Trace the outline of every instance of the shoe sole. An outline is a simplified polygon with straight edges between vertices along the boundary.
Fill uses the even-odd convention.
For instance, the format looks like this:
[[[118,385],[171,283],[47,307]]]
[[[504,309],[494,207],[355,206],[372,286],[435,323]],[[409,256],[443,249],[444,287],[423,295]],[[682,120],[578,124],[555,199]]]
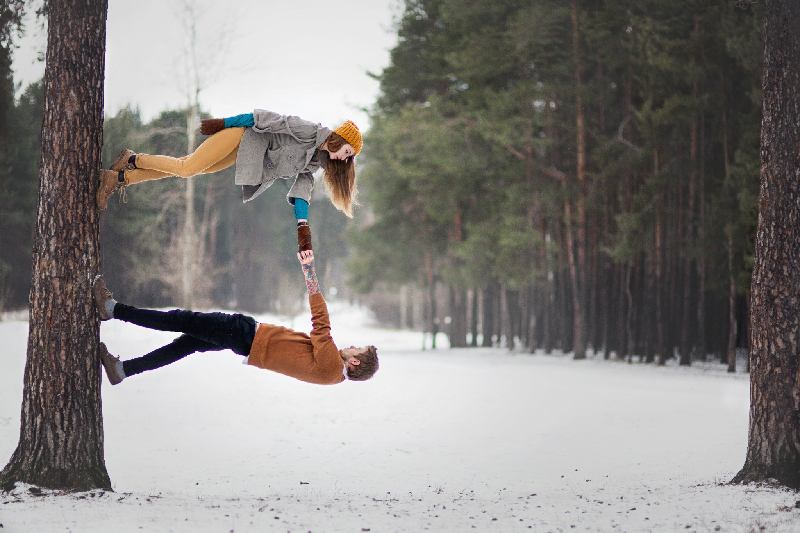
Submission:
[[[111,317],[107,315],[103,307],[102,311],[95,293],[95,288],[97,283],[99,279],[103,278],[102,274],[97,274],[94,279],[92,283],[92,292],[93,300],[95,304],[95,307],[102,321],[109,320]]]

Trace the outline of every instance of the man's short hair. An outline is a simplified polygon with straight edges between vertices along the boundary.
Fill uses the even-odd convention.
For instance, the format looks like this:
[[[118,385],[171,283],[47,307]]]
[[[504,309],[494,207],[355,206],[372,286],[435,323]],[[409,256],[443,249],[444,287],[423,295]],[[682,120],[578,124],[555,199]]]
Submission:
[[[377,355],[377,350],[375,346],[370,345],[365,348],[363,352],[354,356],[354,357],[360,361],[360,365],[353,365],[348,368],[348,379],[355,381],[365,381],[371,378],[377,371],[379,367],[379,363]]]

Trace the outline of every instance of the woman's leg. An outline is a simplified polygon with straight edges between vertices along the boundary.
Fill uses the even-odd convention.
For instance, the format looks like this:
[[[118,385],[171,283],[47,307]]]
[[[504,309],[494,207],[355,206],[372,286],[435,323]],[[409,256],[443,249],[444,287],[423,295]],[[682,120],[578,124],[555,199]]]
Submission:
[[[216,172],[224,169],[234,165],[236,161],[238,153],[238,145],[235,149],[219,161],[210,167],[204,170],[204,174],[208,174]]]
[[[187,334],[202,341],[216,345],[218,349],[229,349],[241,355],[249,355],[255,333],[256,323],[251,317],[239,314],[213,313],[201,313],[178,309],[167,312],[135,308],[118,302],[113,309],[113,317],[131,323],[154,330],[179,332]]]
[[[193,153],[181,158],[159,155],[137,154],[136,159],[136,169],[124,172],[125,185],[172,176],[177,176],[186,178],[205,173],[217,171],[232,166],[235,162],[239,144],[246,128],[227,128],[207,138]]]
[[[169,344],[153,351],[141,357],[125,361],[122,364],[125,377],[162,367],[175,362],[193,353],[197,352],[214,351],[223,349],[222,347],[212,343],[198,339],[185,333]]]

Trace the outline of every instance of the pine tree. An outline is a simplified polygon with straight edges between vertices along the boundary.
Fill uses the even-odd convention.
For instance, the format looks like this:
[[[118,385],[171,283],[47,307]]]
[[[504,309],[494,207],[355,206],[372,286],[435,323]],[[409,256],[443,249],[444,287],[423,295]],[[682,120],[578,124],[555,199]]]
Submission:
[[[800,4],[790,0],[773,0],[765,4],[765,41],[763,89],[763,113],[761,143],[761,185],[752,288],[751,319],[751,400],[748,448],[745,464],[733,482],[758,482],[773,479],[789,487],[800,488],[800,423],[796,415],[800,385],[797,380],[800,331],[800,311],[797,304],[800,291],[800,207],[797,203],[800,161],[797,134],[800,116],[797,105],[800,85]]]
[[[92,282],[99,269],[99,242],[98,211],[94,200],[101,161],[105,40],[107,4],[104,0],[51,0],[47,3],[48,37],[45,77],[45,108],[42,132],[42,163],[34,247],[34,268],[30,299],[30,326],[18,448],[0,475],[0,487],[7,490],[20,481],[50,488],[85,490],[95,488],[111,488],[103,457],[103,432],[100,387],[101,374],[98,353],[99,319],[94,309],[91,291]]]

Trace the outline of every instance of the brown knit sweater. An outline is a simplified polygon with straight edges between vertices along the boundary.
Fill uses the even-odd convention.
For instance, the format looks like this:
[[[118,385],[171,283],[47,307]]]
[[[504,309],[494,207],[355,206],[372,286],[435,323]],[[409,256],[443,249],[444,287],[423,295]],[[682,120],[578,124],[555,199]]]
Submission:
[[[256,332],[248,360],[248,364],[287,375],[309,383],[322,384],[336,384],[344,381],[343,371],[344,363],[337,348],[330,335],[330,322],[326,303],[321,293],[316,293],[309,296],[313,328],[310,335],[284,327],[264,323],[260,324]]]

